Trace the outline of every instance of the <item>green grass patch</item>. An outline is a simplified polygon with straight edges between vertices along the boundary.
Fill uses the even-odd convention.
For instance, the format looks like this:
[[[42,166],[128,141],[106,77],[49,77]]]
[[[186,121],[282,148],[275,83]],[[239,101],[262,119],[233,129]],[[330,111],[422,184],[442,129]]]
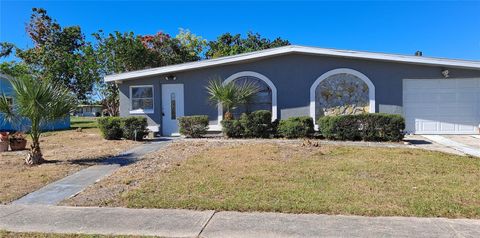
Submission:
[[[320,148],[295,146],[287,144],[259,143],[255,144],[226,145],[216,146],[198,154],[164,171],[153,172],[147,177],[141,180],[138,187],[123,194],[121,199],[127,206],[137,208],[173,208],[279,212],[294,213],[314,213],[383,216],[459,217],[480,218],[480,159],[414,149],[407,149],[324,146]]]
[[[71,128],[73,129],[80,128],[97,128],[98,126],[96,117],[83,117],[71,116],[70,119]]]

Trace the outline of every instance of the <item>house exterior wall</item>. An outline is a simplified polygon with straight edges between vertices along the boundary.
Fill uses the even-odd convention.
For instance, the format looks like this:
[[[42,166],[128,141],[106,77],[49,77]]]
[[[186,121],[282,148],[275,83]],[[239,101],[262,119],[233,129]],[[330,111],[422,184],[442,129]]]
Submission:
[[[310,116],[310,87],[321,75],[331,70],[339,68],[348,68],[361,72],[371,80],[375,87],[375,112],[402,113],[402,79],[413,78],[417,79],[428,78],[443,78],[441,72],[444,68],[450,71],[450,78],[480,78],[480,71],[401,63],[314,55],[300,54],[289,54],[246,62],[200,69],[175,73],[176,81],[167,81],[163,75],[123,81],[119,86],[120,90],[120,116],[129,116],[130,105],[129,92],[129,87],[135,85],[154,85],[154,113],[146,115],[148,119],[149,125],[161,125],[161,84],[170,83],[184,83],[185,115],[194,115],[201,114],[208,115],[211,125],[217,125],[217,108],[208,101],[208,96],[205,88],[210,79],[220,78],[225,79],[233,74],[244,71],[253,71],[263,75],[273,82],[277,90],[277,117],[283,119],[294,116]]]
[[[27,119],[21,119],[21,121],[15,124],[9,123],[11,122],[6,121],[2,113],[0,113],[0,131],[15,131],[19,130],[24,131],[29,129],[30,123]],[[68,115],[65,118],[42,126],[42,130],[59,130],[66,129],[70,128],[70,119]],[[0,94],[4,94],[7,96],[14,96],[14,94],[12,86],[8,80],[0,77]],[[15,105],[15,98],[13,102]]]

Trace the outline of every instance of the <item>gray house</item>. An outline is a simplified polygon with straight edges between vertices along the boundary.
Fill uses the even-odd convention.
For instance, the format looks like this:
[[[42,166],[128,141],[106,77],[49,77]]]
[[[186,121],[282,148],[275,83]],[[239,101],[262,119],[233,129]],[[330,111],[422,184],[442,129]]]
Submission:
[[[178,135],[177,117],[188,115],[209,115],[210,130],[220,130],[223,111],[208,101],[208,95],[205,88],[210,80],[219,78],[227,82],[252,81],[262,88],[251,104],[237,110],[236,114],[246,110],[267,109],[272,111],[273,120],[308,115],[316,119],[325,115],[377,112],[401,114],[406,118],[406,132],[420,134],[478,134],[480,119],[480,62],[449,59],[329,49],[299,46],[293,45],[232,56],[105,76],[105,81],[118,83],[120,90],[120,116],[140,115],[147,116],[150,130],[160,132],[164,135]]]

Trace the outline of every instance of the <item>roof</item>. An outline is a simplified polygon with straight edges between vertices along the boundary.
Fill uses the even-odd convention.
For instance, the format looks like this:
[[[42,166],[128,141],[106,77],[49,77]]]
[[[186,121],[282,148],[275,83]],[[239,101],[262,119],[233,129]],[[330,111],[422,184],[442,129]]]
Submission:
[[[480,61],[474,61],[454,59],[426,57],[422,56],[391,54],[360,51],[342,50],[292,45],[280,47],[252,52],[206,60],[148,69],[109,75],[105,76],[105,81],[110,82],[132,79],[149,76],[172,73],[215,66],[238,63],[257,59],[293,53],[307,54],[340,57],[386,61],[414,64],[440,66],[462,68],[480,70]]]

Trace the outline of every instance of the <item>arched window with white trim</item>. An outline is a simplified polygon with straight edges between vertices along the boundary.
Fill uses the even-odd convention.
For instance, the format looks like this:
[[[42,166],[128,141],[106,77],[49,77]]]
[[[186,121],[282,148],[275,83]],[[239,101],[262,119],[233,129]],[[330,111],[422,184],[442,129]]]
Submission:
[[[259,73],[251,71],[244,71],[231,75],[222,83],[225,84],[232,82],[240,84],[247,82],[247,81],[253,83],[258,86],[260,90],[252,99],[252,101],[232,111],[237,118],[242,112],[250,112],[258,110],[270,110],[272,113],[272,120],[277,119],[277,90],[275,86],[272,81],[265,76]],[[219,125],[223,117],[223,109],[220,105],[218,108],[218,119]]]
[[[361,73],[355,70],[346,68],[342,68],[329,71],[320,76],[312,85],[310,91],[310,116],[315,119],[315,123],[321,116],[336,115],[345,115],[366,113],[371,112],[375,112],[375,87],[368,77]]]

